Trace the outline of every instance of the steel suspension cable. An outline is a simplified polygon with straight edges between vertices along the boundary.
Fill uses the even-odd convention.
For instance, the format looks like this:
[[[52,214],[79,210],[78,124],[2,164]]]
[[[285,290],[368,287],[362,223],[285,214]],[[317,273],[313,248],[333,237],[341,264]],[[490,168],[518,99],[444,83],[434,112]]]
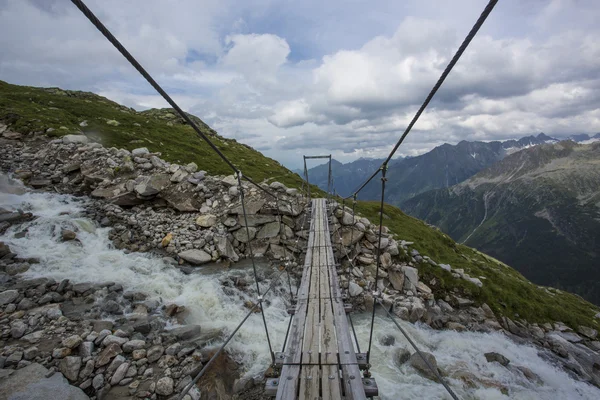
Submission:
[[[397,150],[419,118],[445,80],[483,24],[499,0],[490,0],[478,19],[447,66],[421,106],[396,144],[383,164],[387,164],[391,159]]]
[[[379,271],[381,267],[381,243],[383,223],[384,202],[386,177],[387,166],[384,162],[384,165],[381,169],[382,173],[381,182],[382,182],[381,191],[380,213],[379,220],[379,229],[378,240],[376,272],[375,281],[375,287],[373,292],[374,304],[376,299],[379,295],[378,291],[378,287]],[[369,364],[370,359],[374,326],[375,310],[375,305],[373,308],[371,319],[371,327],[370,331],[367,355],[367,364]]]
[[[261,295],[258,277],[250,237],[249,228],[246,210],[245,203],[244,189],[242,183],[242,176],[241,172],[237,172],[237,177],[239,186],[242,209],[246,231],[246,235],[248,239],[247,245],[249,254],[252,262],[253,271],[255,279],[257,293],[258,297],[258,301],[264,325],[265,331],[270,353],[272,360],[273,365],[275,362],[274,354],[271,343],[266,320],[264,313],[264,309],[262,303],[262,295]]]
[[[440,382],[445,388],[454,400],[459,400],[455,393],[452,390],[436,368],[434,368],[409,336],[383,304],[380,299],[376,299],[376,303],[379,303],[396,326],[398,328],[421,358],[428,367],[435,375]]]
[[[456,64],[459,60],[466,49],[494,8],[498,1],[499,0],[490,0],[485,8],[465,38],[449,63],[432,89],[403,133],[384,162],[385,166],[389,163],[399,147],[402,143],[422,114]],[[363,190],[366,185],[376,176],[377,172],[376,171],[352,194],[356,194]]]
[[[192,388],[205,373],[216,359],[220,355],[227,345],[232,339],[249,317],[257,311],[260,303],[261,305],[264,300],[264,297],[259,299],[258,303],[253,306],[245,317],[228,337],[219,349],[203,367],[193,380],[186,386],[177,399],[182,400],[190,389]],[[265,296],[272,290],[279,279],[285,270],[284,271],[280,271],[276,277],[272,278],[271,283],[263,295]]]

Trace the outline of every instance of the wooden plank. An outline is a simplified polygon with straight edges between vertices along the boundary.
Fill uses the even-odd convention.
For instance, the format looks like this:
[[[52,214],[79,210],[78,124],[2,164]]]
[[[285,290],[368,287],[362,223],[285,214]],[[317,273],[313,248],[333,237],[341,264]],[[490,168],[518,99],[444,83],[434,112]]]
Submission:
[[[321,318],[322,322],[321,345],[321,364],[333,364],[337,365],[338,361],[337,352],[338,354],[338,348],[335,330],[331,300],[327,299],[321,299]]]
[[[286,357],[284,363],[289,364],[298,364],[301,362],[303,341],[307,312],[308,300],[304,299],[305,300],[298,300],[296,307],[296,312],[293,317],[292,326],[289,333],[288,340],[285,351]]]
[[[318,365],[311,366],[303,366],[300,375],[300,388],[299,399],[306,400],[319,400],[320,398],[319,392],[320,386],[320,370]]]
[[[341,392],[341,384],[339,368],[337,365],[323,365],[321,370],[322,400],[338,400],[342,399]]]
[[[357,365],[341,365],[342,373],[342,383],[343,389],[345,393],[345,400],[366,400],[366,397],[363,386],[360,371]]]
[[[300,372],[300,366],[294,365],[284,365],[279,381],[279,385],[278,390],[276,396],[276,400],[283,400],[296,399],[297,397],[299,380]]]
[[[319,364],[319,338],[320,323],[319,314],[319,299],[310,299],[308,305],[302,349],[302,364]]]

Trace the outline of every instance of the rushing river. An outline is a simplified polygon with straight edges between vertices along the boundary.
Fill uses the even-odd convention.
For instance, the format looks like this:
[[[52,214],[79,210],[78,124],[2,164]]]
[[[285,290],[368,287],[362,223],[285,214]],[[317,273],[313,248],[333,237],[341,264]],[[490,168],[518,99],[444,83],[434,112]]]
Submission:
[[[234,289],[225,289],[221,282],[224,274],[244,275],[252,283],[251,268],[224,268],[216,266],[198,268],[198,273],[186,275],[177,268],[164,262],[160,257],[142,253],[127,253],[112,247],[108,235],[110,228],[101,228],[91,221],[82,217],[87,200],[65,195],[25,191],[11,184],[11,190],[7,189],[7,178],[0,175],[0,207],[12,210],[20,209],[34,214],[37,218],[9,230],[0,238],[22,257],[37,257],[42,262],[33,265],[26,275],[30,277],[46,276],[59,280],[67,278],[74,282],[97,282],[112,281],[122,284],[126,289],[143,291],[158,300],[185,305],[189,312],[186,323],[200,324],[204,329],[220,329],[227,333],[232,331],[248,311],[243,305],[244,300],[254,300],[250,294]],[[501,334],[460,333],[451,331],[436,331],[426,327],[400,322],[423,351],[434,353],[441,369],[448,370],[460,367],[480,379],[497,382],[509,389],[508,395],[493,387],[467,388],[461,380],[449,379],[449,384],[461,399],[600,399],[600,390],[590,385],[575,380],[540,356],[536,347],[516,344]],[[395,326],[381,314],[375,318],[375,333],[373,345],[372,372],[378,384],[382,399],[450,399],[442,385],[421,377],[407,364],[397,368],[393,361],[394,349],[401,346],[412,350]],[[228,348],[244,366],[247,374],[259,376],[270,363],[262,319],[256,313],[244,325]],[[281,285],[267,296],[270,302],[264,308],[271,338],[276,351],[282,346],[287,326],[287,299],[282,294],[287,283],[282,281]],[[496,363],[487,363],[483,354],[494,350],[510,359],[512,365],[528,367],[544,381],[541,385],[533,384],[522,376]],[[354,318],[361,350],[366,351],[369,332],[370,316],[360,315]],[[81,245],[58,241],[62,229],[76,227]],[[267,276],[276,271],[264,261],[258,263],[261,273]],[[380,338],[392,334],[396,339],[393,346],[382,346]],[[262,284],[262,291],[271,283],[267,278]],[[16,234],[26,230],[25,236]]]

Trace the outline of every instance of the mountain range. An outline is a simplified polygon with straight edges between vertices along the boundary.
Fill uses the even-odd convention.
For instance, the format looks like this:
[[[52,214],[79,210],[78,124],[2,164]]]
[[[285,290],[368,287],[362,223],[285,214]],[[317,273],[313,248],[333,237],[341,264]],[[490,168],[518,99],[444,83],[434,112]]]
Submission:
[[[580,145],[572,141],[563,141],[558,143],[535,146],[515,153],[461,183],[451,187],[425,192],[403,202],[400,207],[407,213],[437,226],[456,240],[485,252],[513,266],[533,282],[574,292],[600,305],[600,273],[599,267],[600,234],[600,141]]]

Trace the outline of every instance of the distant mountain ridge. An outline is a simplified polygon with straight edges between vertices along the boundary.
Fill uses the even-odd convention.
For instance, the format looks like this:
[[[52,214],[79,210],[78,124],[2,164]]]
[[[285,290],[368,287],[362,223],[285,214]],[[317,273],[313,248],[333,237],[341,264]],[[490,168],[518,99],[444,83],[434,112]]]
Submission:
[[[467,180],[454,186],[425,192],[403,202],[400,207],[407,213],[437,226],[456,240],[478,249],[514,266],[529,279],[538,284],[549,285],[577,293],[590,301],[600,304],[600,188],[600,140],[585,145],[570,141],[563,141],[558,143],[535,146],[510,155]]]
[[[391,204],[398,205],[408,199],[426,191],[451,186],[461,182],[517,151],[542,144],[556,143],[560,140],[541,133],[536,136],[532,135],[515,140],[485,142],[475,141],[462,141],[455,145],[443,144],[420,156],[393,160],[388,169],[385,201]],[[332,169],[335,191],[342,196],[348,196],[381,165],[384,159],[360,159],[349,163],[343,164],[336,160],[332,161]],[[328,168],[326,164],[309,169],[309,180],[323,189],[327,189],[327,180]],[[357,196],[364,200],[378,200],[380,195],[380,181],[373,181]],[[600,133],[592,137],[586,134],[578,134],[571,138],[576,141],[592,142],[600,139]],[[297,171],[302,177],[304,171]]]

